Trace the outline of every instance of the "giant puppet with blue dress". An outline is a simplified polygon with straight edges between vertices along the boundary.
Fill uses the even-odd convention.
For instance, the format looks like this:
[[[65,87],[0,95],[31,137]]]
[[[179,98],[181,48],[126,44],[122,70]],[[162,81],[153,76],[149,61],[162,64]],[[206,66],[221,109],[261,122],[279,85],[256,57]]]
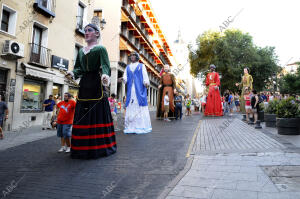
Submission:
[[[132,52],[130,55],[130,59],[131,63],[126,67],[123,78],[123,82],[127,85],[127,94],[125,106],[126,106],[125,122],[125,126],[124,133],[127,134],[133,133],[134,134],[143,134],[148,133],[152,131],[150,116],[148,107],[147,96],[147,88],[150,84],[147,72],[145,66],[139,62],[139,54],[136,52]]]

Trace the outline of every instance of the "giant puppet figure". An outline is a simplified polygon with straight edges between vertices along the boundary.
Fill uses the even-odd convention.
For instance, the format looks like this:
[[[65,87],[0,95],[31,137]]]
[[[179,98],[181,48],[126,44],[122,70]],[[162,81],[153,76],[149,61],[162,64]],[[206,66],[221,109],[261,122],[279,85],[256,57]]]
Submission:
[[[210,70],[211,72],[207,74],[206,81],[206,87],[207,85],[209,90],[208,92],[206,105],[205,112],[205,116],[221,116],[223,115],[221,101],[220,93],[219,89],[220,83],[219,75],[216,71],[215,73],[216,66],[212,64],[211,66],[210,64]]]
[[[169,101],[170,101],[169,105],[170,109],[168,117],[175,117],[174,95],[174,93],[176,90],[176,84],[174,75],[171,73],[170,72],[169,65],[165,65],[163,70],[165,71],[162,74],[160,81],[160,85],[158,86],[159,90],[158,96],[157,111],[157,118],[159,118],[163,116],[164,110],[164,98],[167,91],[168,93]]]
[[[237,86],[242,89],[240,101],[240,108],[243,113],[245,113],[245,106],[244,93],[246,89],[250,90],[251,92],[253,88],[253,79],[251,75],[249,73],[249,68],[245,67],[247,68],[244,68],[244,74],[240,83],[236,83],[236,87]]]
[[[143,134],[148,133],[152,131],[150,116],[148,107],[147,96],[147,88],[150,84],[149,79],[146,68],[143,64],[139,62],[139,54],[136,52],[132,52],[129,57],[131,62],[126,68],[124,74],[123,78],[123,82],[127,85],[126,107],[125,120],[125,125],[124,134]]]
[[[71,152],[71,158],[82,159],[92,159],[110,155],[116,152],[117,147],[116,145],[115,132],[108,99],[104,92],[106,87],[110,85],[110,71],[111,73],[109,58],[105,47],[98,44],[100,33],[100,27],[92,23],[85,26],[84,30],[85,34],[85,39],[87,46],[82,48],[78,53],[73,71],[67,74],[68,78],[81,78],[79,85],[80,85],[75,112],[72,131]]]

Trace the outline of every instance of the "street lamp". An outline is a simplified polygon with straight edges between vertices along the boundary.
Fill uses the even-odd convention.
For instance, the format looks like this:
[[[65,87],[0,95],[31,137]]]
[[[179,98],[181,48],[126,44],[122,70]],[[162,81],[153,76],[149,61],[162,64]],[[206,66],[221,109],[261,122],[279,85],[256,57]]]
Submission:
[[[105,25],[106,25],[107,22],[106,22],[104,18],[100,20],[100,29],[103,30]]]

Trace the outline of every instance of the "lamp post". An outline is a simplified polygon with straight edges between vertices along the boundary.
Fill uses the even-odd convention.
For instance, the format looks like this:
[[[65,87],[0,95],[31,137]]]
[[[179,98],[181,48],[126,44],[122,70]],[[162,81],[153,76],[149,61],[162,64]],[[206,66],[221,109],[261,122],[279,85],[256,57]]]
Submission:
[[[100,20],[100,29],[103,30],[107,22],[106,22],[104,18]]]

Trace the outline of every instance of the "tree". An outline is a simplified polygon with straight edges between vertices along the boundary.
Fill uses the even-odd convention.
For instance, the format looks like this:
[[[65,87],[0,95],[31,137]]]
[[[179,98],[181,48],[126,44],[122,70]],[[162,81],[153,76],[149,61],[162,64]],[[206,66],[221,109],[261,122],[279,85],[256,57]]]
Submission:
[[[283,94],[300,94],[300,62],[299,62],[295,64],[298,64],[299,66],[296,74],[288,74],[284,76],[280,79],[279,88],[280,86],[280,92]]]
[[[199,75],[199,72],[203,77],[208,71],[210,64],[215,64],[217,67],[216,71],[222,74],[221,85],[222,83],[222,92],[227,89],[234,91],[238,89],[235,85],[236,82],[240,82],[243,74],[243,68],[248,67],[254,80],[253,85],[256,90],[262,90],[271,85],[279,70],[279,66],[277,64],[277,57],[274,51],[275,47],[266,47],[262,48],[254,45],[251,36],[247,33],[243,33],[239,30],[230,29],[225,31],[224,34],[219,32],[207,31],[200,35],[198,37],[196,41],[198,47],[194,53],[189,46],[190,53],[189,54],[189,58],[191,66],[191,74],[195,76]]]

